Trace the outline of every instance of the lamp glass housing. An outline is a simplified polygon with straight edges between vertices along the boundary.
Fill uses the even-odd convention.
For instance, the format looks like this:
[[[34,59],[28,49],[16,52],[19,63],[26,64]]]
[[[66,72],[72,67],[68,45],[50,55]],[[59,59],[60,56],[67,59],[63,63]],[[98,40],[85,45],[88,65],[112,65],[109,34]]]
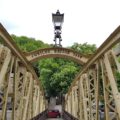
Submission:
[[[64,20],[64,14],[60,14],[59,10],[58,12],[57,10],[56,14],[52,14],[52,20],[54,24],[55,28],[59,28],[60,26],[60,29]]]

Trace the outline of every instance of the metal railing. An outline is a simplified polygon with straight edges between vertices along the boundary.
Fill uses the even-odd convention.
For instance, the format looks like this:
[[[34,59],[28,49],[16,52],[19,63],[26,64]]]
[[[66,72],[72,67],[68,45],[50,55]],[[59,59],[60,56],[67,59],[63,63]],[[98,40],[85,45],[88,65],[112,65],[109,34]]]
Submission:
[[[74,80],[65,98],[65,103],[63,115],[64,119],[69,120],[78,120],[76,119],[85,120],[96,120],[100,119],[113,120],[120,120],[120,60],[119,62],[120,56],[116,55],[114,49],[120,46],[116,44],[120,42],[120,27],[118,27],[107,39],[100,47],[96,52],[85,64],[82,70],[79,74]],[[16,45],[10,36],[2,25],[0,23],[0,82],[0,120],[5,120],[7,115],[8,103],[10,103],[11,117],[12,120],[31,120],[29,119],[38,120],[36,119],[44,120],[46,116],[46,111],[43,111],[46,109],[46,105],[44,96],[44,92],[42,88],[41,84],[35,72],[28,61],[24,55]]]
[[[37,76],[34,70],[24,55],[16,45],[14,41],[13,41],[11,37],[2,25],[0,23],[0,120],[6,120],[7,117],[10,120],[29,120],[38,114],[42,112],[46,109],[46,104],[44,94],[40,81]]]
[[[114,52],[116,48],[118,50],[117,46],[118,47],[120,48],[120,25],[107,39],[98,49],[96,52],[88,61],[83,67],[83,68],[76,78],[73,81],[65,98],[65,109],[68,113],[81,120],[96,120],[100,119],[113,120],[120,120],[120,56]]]
[[[63,119],[66,120],[78,120],[78,119],[71,115],[71,114],[64,110],[63,113]]]
[[[30,120],[45,120],[47,117],[47,110],[46,110],[42,112]]]

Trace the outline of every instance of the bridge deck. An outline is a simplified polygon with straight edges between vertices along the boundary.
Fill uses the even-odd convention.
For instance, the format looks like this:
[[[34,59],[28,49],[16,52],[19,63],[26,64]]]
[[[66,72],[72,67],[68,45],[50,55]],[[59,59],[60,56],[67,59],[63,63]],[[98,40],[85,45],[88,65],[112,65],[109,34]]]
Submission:
[[[49,119],[45,119],[48,120],[64,120],[61,118],[47,118]]]

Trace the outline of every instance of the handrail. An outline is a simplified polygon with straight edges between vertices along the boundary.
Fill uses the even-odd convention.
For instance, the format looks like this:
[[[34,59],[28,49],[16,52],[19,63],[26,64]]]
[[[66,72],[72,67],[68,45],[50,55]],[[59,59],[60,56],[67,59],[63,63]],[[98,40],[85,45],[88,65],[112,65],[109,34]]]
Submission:
[[[30,63],[26,58],[19,48],[17,46],[10,35],[9,34],[0,22],[0,37],[3,38],[3,42],[4,42],[6,46],[7,44],[7,46],[11,51],[12,49],[12,51],[15,55],[19,57],[19,58],[22,62],[33,75],[33,76],[37,82],[40,86],[41,91],[42,89],[42,94],[44,95],[43,89],[39,79],[38,78]]]
[[[4,27],[0,23],[0,94],[0,106],[1,110],[0,119],[5,120],[5,119],[7,115],[9,106],[8,105],[8,101],[11,105],[10,107],[12,108],[11,113],[12,114],[11,117],[12,120],[28,120],[32,118],[38,114],[38,113],[42,112],[46,109],[47,102],[45,100],[44,92],[41,84],[32,66],[18,47],[13,40],[9,34]],[[41,113],[42,117],[44,115]]]
[[[33,118],[30,120],[45,120],[47,117],[47,110],[44,111]]]
[[[67,111],[63,110],[63,119],[66,120],[79,120],[73,116],[69,113]]]
[[[85,74],[85,72],[87,69],[89,67],[99,58],[108,50],[113,46],[119,42],[120,42],[120,26],[118,26],[115,30],[105,41],[97,50],[95,53],[88,61],[84,66],[81,72],[76,76],[71,85],[68,91],[68,95],[70,92],[72,87],[75,85],[76,81],[78,81],[80,77],[84,72]]]
[[[96,52],[88,61],[83,67],[81,71],[76,77],[69,88],[68,92],[65,97],[65,110],[80,119],[86,120],[89,119],[93,119],[97,120],[99,117],[99,110],[104,109],[104,114],[103,118],[107,119],[108,120],[111,118],[111,120],[118,119],[120,119],[120,100],[119,81],[119,76],[117,76],[117,74],[119,75],[120,73],[120,64],[118,60],[119,59],[115,52],[115,49],[119,48],[120,36],[120,25],[106,40],[98,49]],[[111,110],[112,108],[112,112],[111,114]]]

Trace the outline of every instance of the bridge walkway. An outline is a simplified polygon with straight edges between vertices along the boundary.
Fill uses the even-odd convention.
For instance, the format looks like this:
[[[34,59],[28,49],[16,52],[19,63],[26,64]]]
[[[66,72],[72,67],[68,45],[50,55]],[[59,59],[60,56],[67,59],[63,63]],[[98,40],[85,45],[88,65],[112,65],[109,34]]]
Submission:
[[[77,56],[71,56],[76,52],[69,51],[70,54],[60,53],[62,57],[71,57],[81,63],[82,62],[83,67],[80,73],[76,76],[64,98],[63,118],[66,120],[98,120],[100,117],[100,120],[104,119],[109,120],[120,120],[120,25],[105,41],[97,50],[95,54],[90,57],[89,59],[84,56],[82,57],[77,54]],[[27,58],[22,51],[18,48],[13,40],[9,34],[4,27],[0,23],[0,120],[5,120],[10,109],[11,119],[14,120],[45,120],[47,112],[48,107],[48,103],[45,97],[45,93],[41,83],[36,74],[30,62],[32,60],[29,54]],[[54,49],[51,49],[51,52],[47,57],[51,56],[51,53],[55,52]],[[42,57],[38,55],[37,58]]]
[[[61,118],[47,118],[49,119],[45,119],[48,120],[65,120]]]

